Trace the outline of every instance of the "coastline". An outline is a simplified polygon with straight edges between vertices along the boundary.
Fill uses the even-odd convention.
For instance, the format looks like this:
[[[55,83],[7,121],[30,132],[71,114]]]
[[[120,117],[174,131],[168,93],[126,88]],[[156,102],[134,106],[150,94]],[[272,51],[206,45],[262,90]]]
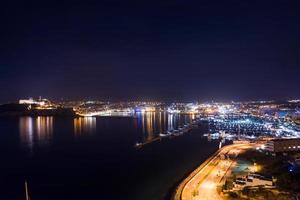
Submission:
[[[224,147],[220,149],[219,149],[214,153],[210,156],[203,162],[184,178],[180,181],[178,185],[173,187],[173,190],[170,195],[168,199],[171,200],[181,200],[181,196],[184,188],[189,181],[200,171],[217,155],[220,153],[220,152]],[[227,144],[226,146],[228,146]]]
[[[229,144],[219,149],[214,153],[207,159],[198,167],[184,179],[183,180],[176,188],[172,195],[171,200],[182,200],[183,191],[186,189],[187,184],[190,184],[190,181],[195,181],[193,177],[200,176],[198,175],[204,172],[202,170],[212,162],[214,162],[214,160],[218,159],[219,154],[224,153],[224,151],[226,151],[237,147],[238,148],[246,144]],[[202,176],[202,179],[206,179],[207,175],[208,174],[203,174],[204,178]],[[199,184],[198,181],[199,181],[198,179],[197,184]]]

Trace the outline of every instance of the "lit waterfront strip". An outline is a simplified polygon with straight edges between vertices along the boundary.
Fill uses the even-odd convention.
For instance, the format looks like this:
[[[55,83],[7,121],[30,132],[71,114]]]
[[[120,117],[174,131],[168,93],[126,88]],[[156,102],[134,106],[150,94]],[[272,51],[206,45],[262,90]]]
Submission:
[[[210,164],[214,164],[214,162],[218,157],[219,155],[224,153],[225,152],[229,152],[231,149],[240,147],[245,146],[249,146],[249,144],[234,144],[223,147],[216,152],[203,163],[186,178],[183,180],[177,188],[172,197],[172,200],[188,200],[193,198],[187,198],[187,199],[183,197],[183,193],[188,189],[186,188],[189,183],[194,180],[196,176],[200,176],[198,175],[203,172],[204,169]],[[194,184],[195,189],[197,189],[202,181],[209,175],[207,173],[206,175],[199,180],[198,180],[196,185]]]

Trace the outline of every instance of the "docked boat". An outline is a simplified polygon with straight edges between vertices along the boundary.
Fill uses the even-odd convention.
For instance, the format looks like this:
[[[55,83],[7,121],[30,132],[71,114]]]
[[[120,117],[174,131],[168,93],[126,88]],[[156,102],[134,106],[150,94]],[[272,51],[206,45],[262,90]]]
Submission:
[[[159,136],[162,137],[168,137],[169,136],[168,132],[167,134],[159,133]]]
[[[138,141],[135,145],[136,148],[139,148],[143,146],[143,143],[140,143]]]
[[[172,135],[174,133],[171,131],[167,131],[167,135]]]

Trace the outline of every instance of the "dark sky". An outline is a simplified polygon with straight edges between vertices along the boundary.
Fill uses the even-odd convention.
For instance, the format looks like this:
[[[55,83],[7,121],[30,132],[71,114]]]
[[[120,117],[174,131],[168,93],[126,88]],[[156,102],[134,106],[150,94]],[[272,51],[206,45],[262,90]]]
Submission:
[[[277,0],[241,1],[220,0],[194,1],[125,1],[86,1],[17,1],[11,0],[1,4],[0,55],[0,102],[11,101],[22,97],[37,96],[72,99],[91,98],[117,100],[135,99],[180,100],[188,101],[197,100],[238,100],[296,98],[300,97],[299,91],[300,81],[300,1]]]

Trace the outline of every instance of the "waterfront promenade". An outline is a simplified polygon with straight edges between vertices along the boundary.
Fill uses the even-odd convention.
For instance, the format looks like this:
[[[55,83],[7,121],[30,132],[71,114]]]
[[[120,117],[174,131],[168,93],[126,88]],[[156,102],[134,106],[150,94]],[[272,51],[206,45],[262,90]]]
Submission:
[[[247,144],[233,144],[224,147],[220,149],[204,162],[185,179],[181,182],[173,196],[173,200],[208,200],[212,199],[217,200],[223,199],[219,195],[217,191],[217,186],[220,185],[226,175],[229,174],[232,168],[235,164],[235,158],[242,150],[253,147],[253,145]]]

